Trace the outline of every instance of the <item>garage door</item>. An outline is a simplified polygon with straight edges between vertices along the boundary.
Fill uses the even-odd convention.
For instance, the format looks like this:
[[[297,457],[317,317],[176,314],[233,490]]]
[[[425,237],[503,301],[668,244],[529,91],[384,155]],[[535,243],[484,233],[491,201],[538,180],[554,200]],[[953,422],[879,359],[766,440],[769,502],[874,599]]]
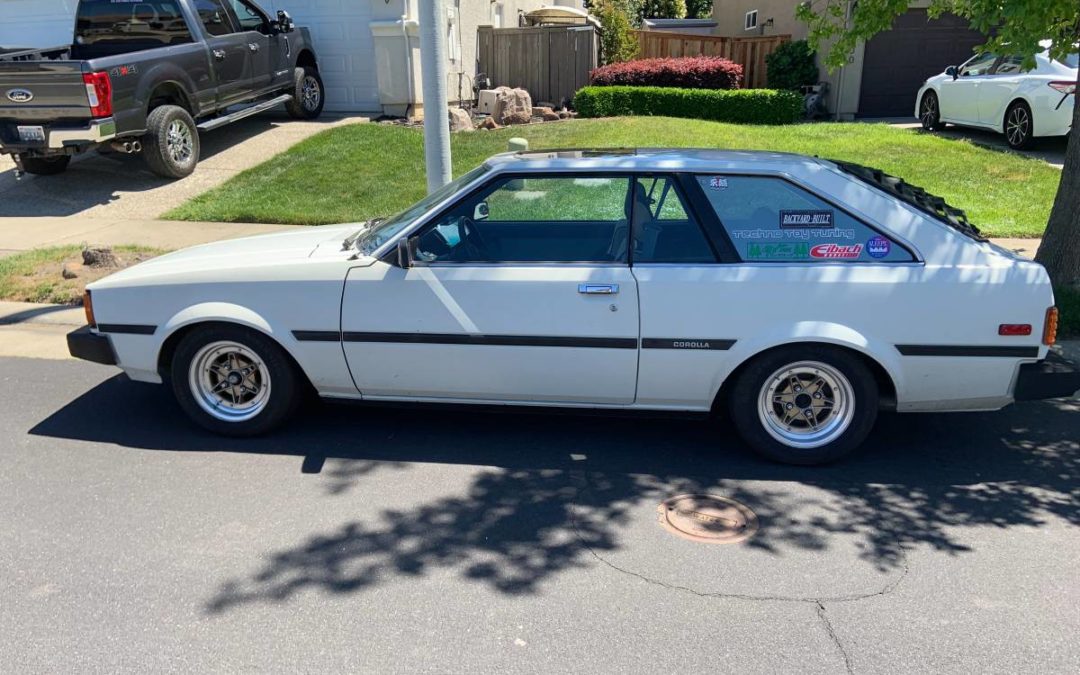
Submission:
[[[319,60],[327,97],[326,109],[336,111],[374,111],[380,109],[378,95],[373,40],[369,25],[371,17],[371,3],[357,0],[279,0],[261,5],[288,10],[298,25],[310,28]]]
[[[70,44],[73,40],[75,7],[78,0],[0,0],[0,48],[43,48]]]
[[[948,65],[957,65],[967,60],[973,53],[973,48],[985,42],[985,37],[970,28],[966,20],[953,15],[947,15],[935,20],[928,20],[927,10],[911,10],[897,18],[891,30],[880,33],[866,44],[858,115],[864,117],[913,116],[917,92],[927,77],[941,73]]]

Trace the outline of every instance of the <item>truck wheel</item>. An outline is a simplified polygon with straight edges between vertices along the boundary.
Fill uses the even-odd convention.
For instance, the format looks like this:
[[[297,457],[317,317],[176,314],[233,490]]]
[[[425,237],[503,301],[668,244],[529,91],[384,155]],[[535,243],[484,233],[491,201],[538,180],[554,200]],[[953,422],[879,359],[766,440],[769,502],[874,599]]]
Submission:
[[[761,455],[778,462],[801,465],[814,465],[832,462],[854,451],[868,435],[876,419],[879,405],[878,386],[873,375],[857,356],[840,349],[819,345],[796,345],[765,353],[751,361],[739,376],[729,399],[729,410],[732,422],[745,441]]]
[[[280,426],[292,416],[301,400],[303,380],[282,348],[274,341],[261,333],[240,326],[212,325],[197,328],[182,338],[172,360],[170,377],[175,396],[181,407],[195,423],[212,432],[232,437],[248,437],[266,433]]]
[[[29,174],[45,176],[56,175],[66,171],[71,161],[71,157],[66,155],[53,157],[28,157],[21,154],[18,158],[18,163],[22,170]]]
[[[318,71],[311,67],[298,67],[294,71],[293,99],[285,105],[288,113],[293,119],[307,120],[316,119],[321,115],[325,103],[323,83]]]
[[[159,176],[178,179],[188,176],[194,171],[199,160],[200,150],[200,142],[198,130],[193,119],[187,111],[177,106],[163,105],[153,110],[148,117],[146,134],[143,141],[145,160],[150,170]]]

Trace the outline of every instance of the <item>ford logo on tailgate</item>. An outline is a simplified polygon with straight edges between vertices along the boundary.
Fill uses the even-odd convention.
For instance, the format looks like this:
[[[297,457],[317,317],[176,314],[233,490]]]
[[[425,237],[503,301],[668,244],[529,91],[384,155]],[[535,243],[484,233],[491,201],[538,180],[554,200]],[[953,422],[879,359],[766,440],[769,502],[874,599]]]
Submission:
[[[8,99],[16,103],[27,103],[33,100],[34,95],[31,91],[24,89],[11,89],[6,94]]]

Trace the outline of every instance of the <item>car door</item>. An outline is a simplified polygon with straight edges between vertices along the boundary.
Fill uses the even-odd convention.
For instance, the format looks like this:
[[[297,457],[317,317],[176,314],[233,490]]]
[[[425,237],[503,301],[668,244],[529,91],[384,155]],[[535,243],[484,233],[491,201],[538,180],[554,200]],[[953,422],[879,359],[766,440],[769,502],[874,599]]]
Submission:
[[[259,6],[247,0],[227,0],[230,9],[240,34],[247,40],[252,80],[252,89],[257,92],[262,92],[271,88],[275,63],[278,59],[274,49],[279,46],[277,37],[271,27],[270,19]]]
[[[979,85],[978,92],[978,110],[980,123],[990,126],[999,126],[1003,124],[1005,108],[1013,99],[1014,93],[1021,83],[1021,79],[1024,75],[1022,67],[1023,63],[1022,57],[1014,56],[1008,56],[1001,59],[996,65],[991,73],[987,75]]]
[[[637,376],[638,316],[637,288],[627,262],[630,202],[628,176],[565,174],[496,177],[428,221],[410,240],[414,261],[411,266],[384,261],[350,270],[343,294],[341,326],[345,355],[357,386],[365,398],[449,399],[498,402],[624,405],[634,402]]]
[[[194,0],[194,4],[204,31],[217,83],[217,107],[226,107],[247,97],[252,87],[252,54],[246,36],[238,31],[230,12],[222,0]]]
[[[942,119],[967,124],[979,124],[979,109],[978,104],[979,88],[987,78],[997,60],[997,56],[992,54],[982,54],[974,57],[958,68],[956,80],[947,79],[942,83],[940,101]]]

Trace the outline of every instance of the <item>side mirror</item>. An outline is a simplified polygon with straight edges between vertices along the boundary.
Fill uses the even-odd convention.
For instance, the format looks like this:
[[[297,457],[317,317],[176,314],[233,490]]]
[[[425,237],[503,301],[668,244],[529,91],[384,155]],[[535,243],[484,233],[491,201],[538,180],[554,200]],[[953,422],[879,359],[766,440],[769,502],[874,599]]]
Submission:
[[[486,220],[489,216],[489,208],[487,202],[481,202],[474,208],[473,222],[477,221]]]
[[[402,238],[397,243],[397,266],[403,269],[410,269],[413,265],[414,257],[413,252],[416,242],[416,238]]]
[[[958,68],[955,66],[950,66],[945,69],[945,74],[952,77],[955,81],[958,77]]]
[[[282,33],[287,33],[295,31],[295,24],[289,12],[282,10],[277,11],[277,18],[276,25],[278,30]]]

